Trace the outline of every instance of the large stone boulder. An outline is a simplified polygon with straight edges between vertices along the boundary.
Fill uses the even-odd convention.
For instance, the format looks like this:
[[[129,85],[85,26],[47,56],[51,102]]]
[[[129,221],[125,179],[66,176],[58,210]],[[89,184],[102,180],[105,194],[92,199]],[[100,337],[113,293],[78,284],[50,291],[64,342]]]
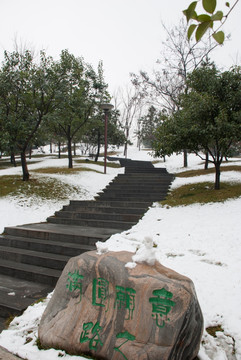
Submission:
[[[203,328],[203,318],[192,281],[157,262],[152,266],[142,263],[133,268],[124,267],[126,263],[131,262],[133,254],[128,252],[110,252],[99,256],[94,250],[70,259],[63,272],[57,284],[53,295],[42,317],[39,329],[39,338],[43,347],[62,349],[71,354],[85,354],[99,359],[114,360],[142,360],[146,359],[151,360],[190,360],[194,359],[198,352]]]

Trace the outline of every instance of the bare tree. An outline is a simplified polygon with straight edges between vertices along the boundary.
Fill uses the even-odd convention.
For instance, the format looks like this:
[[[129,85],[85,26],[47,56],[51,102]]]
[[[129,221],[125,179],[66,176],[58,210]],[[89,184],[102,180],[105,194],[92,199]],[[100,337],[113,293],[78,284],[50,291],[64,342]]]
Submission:
[[[131,74],[131,78],[132,82],[142,97],[145,97],[146,101],[149,105],[153,105],[158,108],[165,109],[170,114],[179,109],[179,100],[180,94],[188,92],[187,83],[187,75],[199,66],[202,62],[217,45],[217,43],[212,43],[211,39],[207,40],[207,42],[202,42],[188,41],[186,34],[187,32],[187,26],[182,18],[178,26],[168,29],[162,22],[162,27],[163,27],[167,36],[166,40],[162,42],[162,49],[160,58],[157,60],[158,68],[150,75],[144,71],[140,71],[139,74]],[[184,151],[184,166],[187,166],[187,158],[186,151]]]
[[[127,86],[123,89],[119,88],[113,98],[115,104],[115,108],[120,111],[120,117],[119,119],[121,128],[124,130],[125,136],[126,138],[124,146],[124,156],[127,157],[127,153],[128,145],[130,142],[130,131],[135,122],[140,118],[143,104],[143,97],[141,93],[140,93],[138,89],[132,86]]]
[[[186,34],[187,26],[182,18],[178,26],[169,29],[162,22],[162,26],[167,36],[165,41],[162,42],[161,57],[156,61],[158,67],[151,75],[144,71],[140,71],[139,74],[131,74],[131,81],[138,90],[151,104],[156,105],[165,109],[169,112],[175,111],[178,107],[180,94],[187,91],[187,84],[186,86],[187,75],[199,66],[203,60],[207,58],[209,54],[217,45],[216,43],[212,43],[210,39],[206,43],[202,42],[197,43],[193,41],[188,41]]]

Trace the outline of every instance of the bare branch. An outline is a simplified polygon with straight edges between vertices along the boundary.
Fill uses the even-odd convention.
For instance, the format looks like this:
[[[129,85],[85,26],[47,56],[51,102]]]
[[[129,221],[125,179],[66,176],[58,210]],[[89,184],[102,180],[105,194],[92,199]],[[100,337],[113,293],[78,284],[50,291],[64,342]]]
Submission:
[[[197,43],[192,41],[189,42],[186,36],[187,26],[182,19],[178,25],[180,26],[169,29],[162,22],[162,25],[167,35],[167,40],[162,42],[162,49],[161,56],[157,61],[161,68],[153,71],[151,75],[148,74],[144,71],[140,71],[138,75],[134,74],[131,74],[131,78],[132,82],[143,98],[145,98],[146,104],[153,105],[166,110],[171,113],[179,108],[179,98],[181,93],[187,92],[187,87],[186,82],[188,74],[199,66],[204,59],[207,58],[210,53],[217,45],[216,43],[209,41],[205,43],[201,42]]]

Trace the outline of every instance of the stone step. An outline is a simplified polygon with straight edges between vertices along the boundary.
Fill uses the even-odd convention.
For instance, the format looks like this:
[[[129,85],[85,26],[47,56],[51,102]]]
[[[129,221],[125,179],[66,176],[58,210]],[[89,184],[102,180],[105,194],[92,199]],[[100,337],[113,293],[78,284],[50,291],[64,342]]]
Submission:
[[[170,182],[165,183],[167,184],[157,183],[150,183],[146,184],[142,182],[140,183],[134,183],[134,184],[130,182],[129,183],[115,182],[115,183],[110,184],[104,188],[107,189],[118,188],[122,189],[125,188],[130,190],[135,189],[146,190],[150,191],[150,189],[159,189],[157,190],[163,189],[165,190],[169,188],[170,186]]]
[[[144,192],[145,190],[150,191],[152,188],[157,189],[163,189],[166,191],[170,186],[170,182],[163,183],[155,182],[157,183],[151,182],[147,183],[139,182],[126,182],[118,181],[120,182],[115,182],[110,184],[103,189],[107,189],[118,188],[135,189],[142,189]]]
[[[113,187],[103,189],[102,191],[97,194],[107,193],[111,194],[111,193],[130,194],[141,194],[150,193],[155,194],[164,193],[166,194],[169,188],[170,187],[163,188],[159,188],[151,187],[153,188],[147,187],[149,188],[143,188],[138,186],[131,188],[123,186],[119,187]]]
[[[139,173],[143,173],[141,174],[145,173],[152,174],[150,173],[157,174],[165,174],[166,172],[166,168],[165,170],[161,169],[154,168],[150,169],[146,169],[136,168],[126,167],[125,170],[125,174],[130,175],[128,174]]]
[[[137,200],[150,201],[154,202],[155,201],[159,201],[166,198],[166,192],[162,192],[154,194],[150,193],[129,193],[111,192],[103,193],[105,192],[102,193],[99,193],[99,196],[101,200],[108,199],[108,200],[117,199],[123,199],[127,198],[133,200]]]
[[[110,200],[117,199],[123,199],[127,198],[139,200],[150,201],[154,202],[155,201],[160,201],[160,199],[164,199],[166,196],[167,192],[147,193],[142,192],[138,193],[133,193],[127,192],[129,193],[123,192],[116,192],[112,191],[110,192],[103,192],[98,194],[99,197],[100,195],[101,200],[108,199],[112,199]]]
[[[105,189],[118,188],[123,188],[134,189],[136,188],[145,190],[146,189],[154,188],[157,189],[166,189],[170,187],[170,183],[169,181],[165,183],[154,183],[156,182],[150,183],[142,183],[144,182],[138,183],[134,183],[128,182],[130,183],[115,182],[111,183],[108,185],[107,185]]]
[[[133,222],[127,222],[102,220],[82,219],[76,219],[60,218],[52,216],[53,217],[48,217],[47,221],[51,223],[58,224],[71,225],[85,226],[90,227],[109,228],[114,229],[114,232],[117,233],[121,232],[130,228],[137,223]]]
[[[146,197],[141,200],[143,201],[150,201],[152,205],[154,202],[158,202],[164,200],[165,200],[166,196],[156,196],[154,197],[148,197],[148,198]],[[100,198],[103,199],[107,199],[113,201],[118,201],[122,198],[121,195],[116,195],[116,197],[106,195]],[[133,201],[138,198],[136,197],[131,197],[130,199],[132,199]],[[141,201],[140,197],[138,200],[140,200]],[[96,200],[98,201],[97,197]]]
[[[135,172],[127,174],[118,174],[117,177],[124,177],[128,178],[133,177],[141,177],[139,176],[148,177],[157,177],[162,178],[169,177],[173,177],[174,175],[167,172],[162,172],[163,171],[159,172],[141,172],[135,173]]]
[[[121,166],[127,168],[127,167],[136,168],[140,168],[144,170],[145,169],[149,170],[154,168],[154,166],[151,161],[135,160],[130,159],[126,158],[119,158],[119,163],[120,161]]]
[[[117,207],[122,209],[131,208],[138,208],[146,210],[152,203],[149,201],[143,202],[145,201],[138,201],[122,200],[124,199],[117,201],[100,200],[97,196],[96,200],[98,201],[89,201],[71,200],[70,202],[70,206],[84,207],[85,206],[93,206],[97,208],[107,207],[111,209]]]
[[[122,184],[127,185],[125,184],[136,185],[140,185],[144,186],[144,185],[148,186],[157,185],[164,185],[169,184],[170,186],[171,181],[168,179],[162,180],[157,178],[155,179],[150,178],[146,179],[141,177],[142,178],[122,178],[114,180],[113,181],[110,185],[115,184]]]
[[[26,249],[16,248],[4,246],[0,246],[0,259],[2,259],[16,262],[17,263],[22,263],[32,265],[39,266],[51,269],[62,270],[66,264],[70,257],[65,255],[56,254],[52,253],[48,253],[37,251]]]
[[[143,215],[147,209],[146,207],[144,208],[131,208],[129,206],[127,211],[126,207],[117,207],[111,206],[113,207],[99,206],[80,206],[76,205],[71,205],[63,206],[62,212],[63,211],[69,211],[84,212],[88,212],[88,213],[92,212],[96,213],[121,214],[125,214],[128,210],[128,214],[130,214]],[[95,202],[96,205],[99,202]]]
[[[7,318],[10,316],[17,315],[21,314],[28,306],[32,304],[36,301],[44,297],[53,290],[53,287],[48,285],[24,280],[23,279],[13,278],[9,276],[0,274],[0,317]]]
[[[174,175],[170,174],[154,173],[143,173],[138,172],[138,173],[120,174],[117,175],[112,181],[116,179],[135,179],[139,179],[141,178],[145,180],[151,179],[155,180],[157,179],[161,180],[165,181],[164,180],[173,178]]]
[[[61,255],[64,255],[69,257],[78,255],[84,252],[94,250],[96,246],[92,245],[85,245],[73,243],[66,242],[59,242],[55,241],[38,239],[21,237],[8,235],[3,235],[5,236],[0,236],[0,245],[15,248],[37,251],[48,253],[53,253]]]
[[[3,259],[1,259],[0,266],[0,273],[4,275],[10,276],[14,278],[25,279],[23,280],[32,281],[38,283],[47,284],[51,287],[54,287],[62,271],[60,270],[53,269],[32,265],[17,262]]]
[[[77,219],[83,219],[102,220],[109,221],[138,222],[140,218],[140,216],[139,215],[131,214],[117,214],[88,212],[67,211],[57,211],[56,213],[55,211],[55,216],[62,218]]]
[[[37,239],[49,241],[59,242],[80,244],[85,245],[94,245],[98,241],[104,241],[110,237],[116,230],[110,229],[97,228],[91,229],[88,227],[71,226],[71,229],[67,226],[59,224],[58,225],[47,222],[46,223],[34,224],[30,224],[21,226],[11,227],[6,227],[4,230],[4,235],[8,235],[33,239]]]
[[[13,295],[7,296],[0,291],[0,316],[5,318],[5,319],[11,316],[18,315],[20,315],[23,309],[27,308],[29,306],[34,303],[34,300],[26,299],[21,299],[21,306],[19,303],[18,299],[14,296]]]

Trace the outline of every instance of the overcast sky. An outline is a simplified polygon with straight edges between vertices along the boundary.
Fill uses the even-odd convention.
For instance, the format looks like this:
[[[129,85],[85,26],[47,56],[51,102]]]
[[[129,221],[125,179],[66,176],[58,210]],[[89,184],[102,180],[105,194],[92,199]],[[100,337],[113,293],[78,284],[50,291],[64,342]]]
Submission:
[[[0,59],[3,60],[3,50],[12,51],[15,38],[19,43],[23,43],[38,50],[45,49],[47,53],[57,59],[62,49],[67,49],[76,56],[83,56],[86,62],[91,63],[96,68],[99,61],[102,60],[104,64],[105,78],[112,93],[119,86],[123,87],[129,82],[129,72],[137,73],[140,69],[150,71],[158,58],[161,51],[161,42],[165,40],[166,36],[162,29],[161,20],[168,26],[177,25],[182,16],[182,10],[187,7],[191,0],[0,0]],[[241,44],[240,40],[241,30],[240,18],[241,12],[241,1],[227,20],[224,29],[226,33],[231,32],[232,40],[217,50],[213,56],[219,66],[228,67],[241,61]],[[224,0],[219,0],[219,3],[224,3]]]

